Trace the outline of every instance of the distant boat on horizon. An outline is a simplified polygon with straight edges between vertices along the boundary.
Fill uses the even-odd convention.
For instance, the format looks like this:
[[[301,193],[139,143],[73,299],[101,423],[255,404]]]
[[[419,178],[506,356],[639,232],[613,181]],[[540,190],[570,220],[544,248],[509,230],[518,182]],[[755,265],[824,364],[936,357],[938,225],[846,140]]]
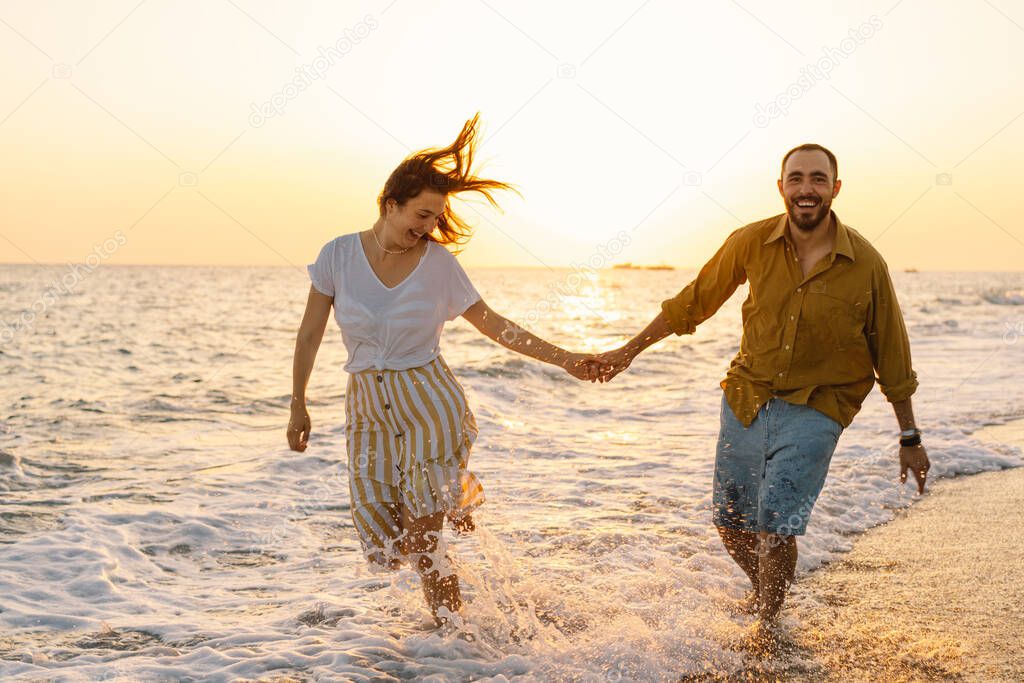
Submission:
[[[917,269],[913,267],[909,267],[904,269],[904,272],[909,273],[915,273],[919,272],[918,269]]]
[[[650,270],[675,270],[674,266],[662,264],[663,265],[635,265],[629,262],[618,264],[613,265],[614,269]]]

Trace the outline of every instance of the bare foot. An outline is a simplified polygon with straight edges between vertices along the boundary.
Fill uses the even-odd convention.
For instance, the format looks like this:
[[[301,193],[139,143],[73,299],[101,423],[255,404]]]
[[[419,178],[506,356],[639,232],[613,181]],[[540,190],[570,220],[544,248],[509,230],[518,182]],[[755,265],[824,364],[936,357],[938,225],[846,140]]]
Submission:
[[[746,614],[757,614],[759,611],[759,599],[756,591],[750,589],[742,600],[737,601],[736,607],[739,612]]]
[[[745,649],[762,658],[770,658],[780,653],[783,643],[783,634],[780,625],[776,622],[766,622],[759,619],[754,625],[752,631],[747,640]]]
[[[443,606],[439,606],[433,616],[435,627],[447,631],[454,631],[462,628],[465,624],[458,612],[453,612]]]

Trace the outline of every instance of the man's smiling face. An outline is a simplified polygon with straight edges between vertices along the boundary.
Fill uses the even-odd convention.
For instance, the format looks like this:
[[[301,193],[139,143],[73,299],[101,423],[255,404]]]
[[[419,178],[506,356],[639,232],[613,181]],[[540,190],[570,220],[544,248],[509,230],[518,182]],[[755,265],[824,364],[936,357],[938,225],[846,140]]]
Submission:
[[[782,177],[778,183],[791,224],[801,231],[811,231],[829,215],[832,200],[838,193],[841,182],[835,179],[828,156],[820,150],[800,150],[790,155],[785,164]]]

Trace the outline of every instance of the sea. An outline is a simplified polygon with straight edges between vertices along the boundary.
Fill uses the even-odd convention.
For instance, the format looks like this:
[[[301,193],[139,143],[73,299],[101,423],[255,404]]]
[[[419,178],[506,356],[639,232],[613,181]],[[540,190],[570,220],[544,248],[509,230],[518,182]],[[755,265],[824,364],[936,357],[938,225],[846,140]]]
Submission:
[[[650,349],[608,385],[579,382],[558,368],[515,354],[488,340],[462,319],[446,326],[441,352],[465,389],[480,429],[469,463],[487,492],[472,534],[445,537],[462,582],[465,605],[458,628],[438,630],[431,624],[414,571],[377,571],[363,561],[350,515],[344,436],[345,350],[332,317],[306,392],[313,430],[307,451],[291,451],[286,439],[294,346],[310,283],[302,267],[135,266],[98,263],[88,267],[0,264],[0,681],[642,681],[705,680],[744,671],[751,655],[736,645],[752,622],[731,608],[749,584],[726,554],[711,523],[711,485],[723,375],[739,346],[745,285],[693,335],[670,337]],[[1024,273],[893,272],[920,384],[912,402],[932,464],[930,481],[1023,465],[1020,449],[975,438],[979,428],[1024,417]],[[636,333],[696,274],[694,270],[467,268],[489,306],[555,344],[578,351],[610,350]],[[921,500],[914,484],[898,482],[896,419],[876,386],[839,442],[806,535],[799,539],[798,579],[843,556],[861,534]]]

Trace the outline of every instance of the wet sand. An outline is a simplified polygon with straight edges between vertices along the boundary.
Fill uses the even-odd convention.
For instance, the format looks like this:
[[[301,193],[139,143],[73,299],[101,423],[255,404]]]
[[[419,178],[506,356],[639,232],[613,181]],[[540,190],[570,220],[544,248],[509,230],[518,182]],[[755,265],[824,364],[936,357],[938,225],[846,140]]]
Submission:
[[[989,681],[1024,681],[1024,471],[1023,467],[930,482],[924,498],[889,522],[865,533],[843,558],[795,583],[785,618],[792,641],[774,664],[767,663],[762,673],[782,680],[901,681],[942,680]],[[979,431],[978,438],[1024,447],[1024,420]]]

